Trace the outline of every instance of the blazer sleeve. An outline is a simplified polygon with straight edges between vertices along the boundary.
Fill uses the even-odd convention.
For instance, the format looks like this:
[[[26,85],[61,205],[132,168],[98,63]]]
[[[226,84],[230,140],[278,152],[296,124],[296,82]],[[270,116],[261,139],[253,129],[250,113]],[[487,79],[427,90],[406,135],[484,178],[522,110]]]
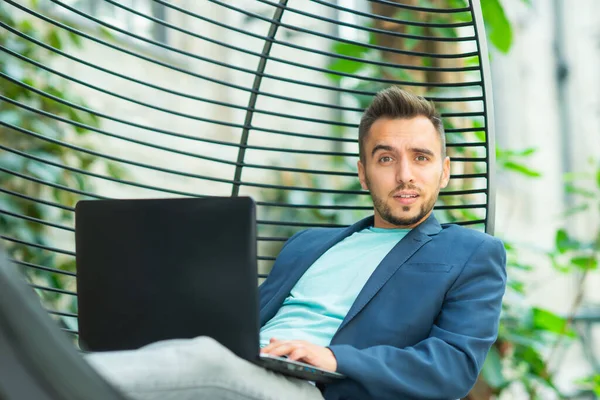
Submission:
[[[497,336],[502,299],[506,284],[506,254],[501,241],[488,236],[471,255],[457,278],[447,293],[440,312],[431,330],[428,338],[411,347],[401,348],[385,345],[359,349],[343,344],[328,346],[337,358],[338,371],[351,379],[328,385],[325,389],[326,398],[419,399],[456,399],[466,396],[475,383],[490,348]],[[327,391],[336,392],[336,397],[327,397]]]

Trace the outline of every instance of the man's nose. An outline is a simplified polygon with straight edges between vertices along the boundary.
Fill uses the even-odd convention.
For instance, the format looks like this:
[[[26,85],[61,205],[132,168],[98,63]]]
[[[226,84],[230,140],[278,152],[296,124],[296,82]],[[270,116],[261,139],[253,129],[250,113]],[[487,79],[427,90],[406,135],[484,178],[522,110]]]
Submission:
[[[409,159],[405,157],[402,157],[397,165],[396,175],[396,179],[398,183],[402,182],[403,183],[414,183],[414,178],[411,164]]]

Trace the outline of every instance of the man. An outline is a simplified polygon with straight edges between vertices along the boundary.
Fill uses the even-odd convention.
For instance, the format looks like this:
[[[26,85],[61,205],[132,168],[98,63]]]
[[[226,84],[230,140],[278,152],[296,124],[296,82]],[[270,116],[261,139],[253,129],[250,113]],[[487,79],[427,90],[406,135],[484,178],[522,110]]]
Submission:
[[[267,280],[260,288],[261,352],[287,357],[346,375],[347,379],[317,388],[308,383],[267,371],[238,358],[208,338],[158,343],[137,351],[89,357],[90,361],[110,380],[137,398],[319,399],[455,399],[466,395],[475,382],[490,347],[496,338],[501,307],[506,281],[504,248],[500,241],[488,235],[454,225],[440,226],[432,213],[440,189],[447,185],[450,174],[450,159],[446,156],[443,124],[433,105],[422,98],[393,87],[377,94],[362,118],[359,128],[359,179],[363,188],[369,190],[374,203],[374,215],[344,229],[310,229],[294,235],[282,249]]]

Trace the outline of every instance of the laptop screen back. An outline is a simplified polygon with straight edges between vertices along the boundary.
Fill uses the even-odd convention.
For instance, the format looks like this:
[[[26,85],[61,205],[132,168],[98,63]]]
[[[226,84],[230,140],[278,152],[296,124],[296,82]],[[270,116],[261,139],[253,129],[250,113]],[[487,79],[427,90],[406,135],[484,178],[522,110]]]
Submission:
[[[206,335],[214,338],[242,358],[251,359],[256,358],[258,342],[258,318],[255,204],[249,197],[231,198],[205,198],[79,201],[76,208],[76,249],[80,344],[83,349],[94,351],[133,349],[161,340]]]

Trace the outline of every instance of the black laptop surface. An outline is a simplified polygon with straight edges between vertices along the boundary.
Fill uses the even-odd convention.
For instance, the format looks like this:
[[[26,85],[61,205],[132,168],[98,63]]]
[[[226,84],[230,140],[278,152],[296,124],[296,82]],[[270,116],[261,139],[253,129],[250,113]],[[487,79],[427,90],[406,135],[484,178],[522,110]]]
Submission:
[[[127,200],[81,200],[76,207],[76,250],[80,345],[83,350],[94,351],[135,349],[160,340],[211,336],[240,357],[286,374],[313,381],[325,382],[344,377],[306,364],[281,359],[259,357],[259,323],[258,312],[256,214],[254,202],[249,197],[216,197],[203,199],[195,198]]]

